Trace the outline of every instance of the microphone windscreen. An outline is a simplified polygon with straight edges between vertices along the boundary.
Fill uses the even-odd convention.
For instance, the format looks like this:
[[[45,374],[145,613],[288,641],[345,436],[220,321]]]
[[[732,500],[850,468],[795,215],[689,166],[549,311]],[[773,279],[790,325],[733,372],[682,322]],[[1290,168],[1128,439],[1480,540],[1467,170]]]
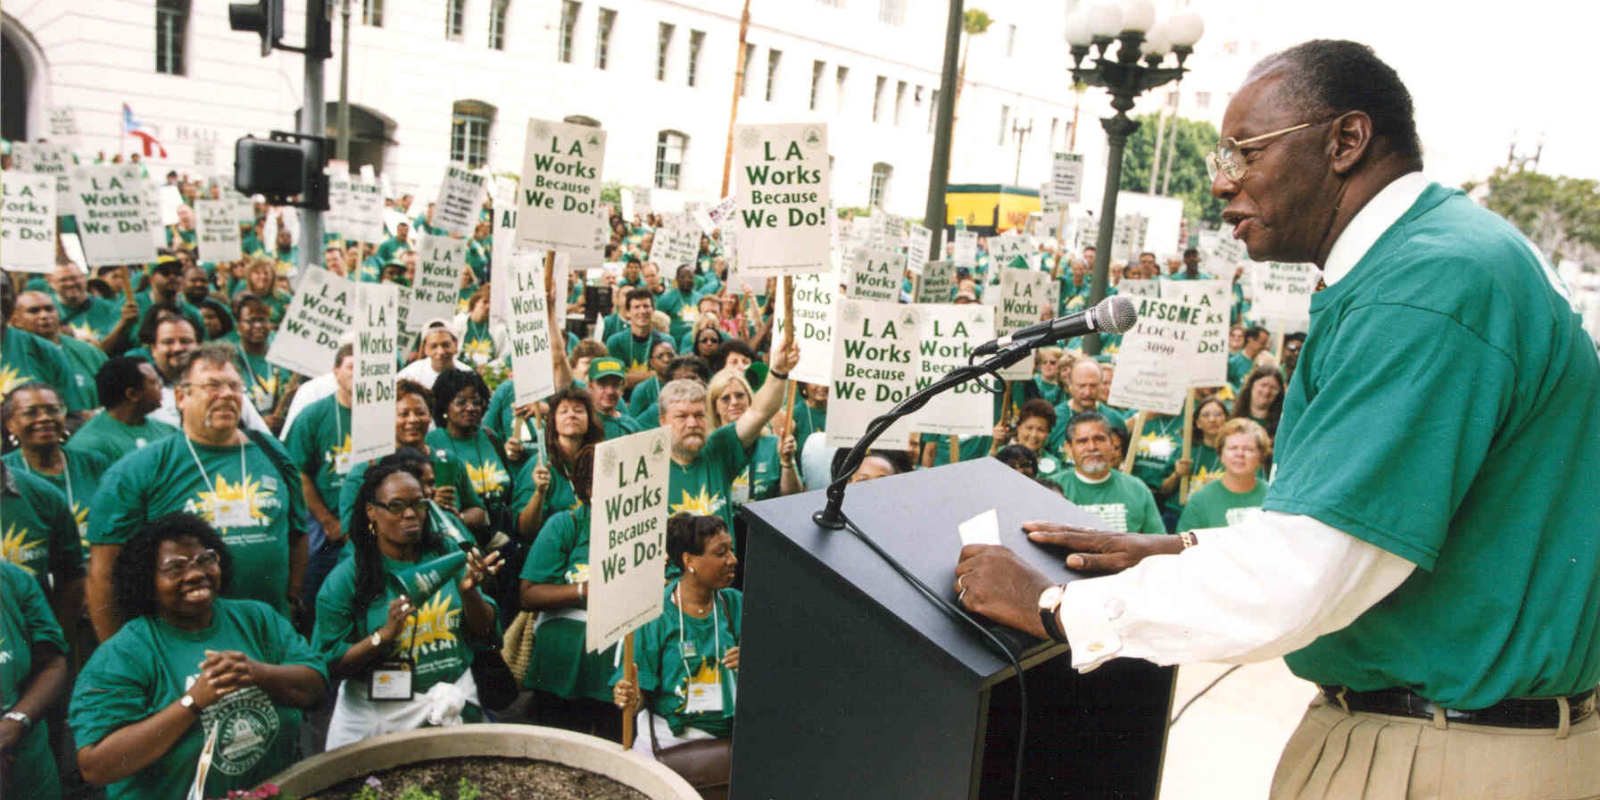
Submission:
[[[1122,333],[1132,328],[1137,320],[1137,312],[1134,303],[1125,297],[1119,295],[1107,298],[1093,308],[1091,312],[1096,331],[1108,333]]]

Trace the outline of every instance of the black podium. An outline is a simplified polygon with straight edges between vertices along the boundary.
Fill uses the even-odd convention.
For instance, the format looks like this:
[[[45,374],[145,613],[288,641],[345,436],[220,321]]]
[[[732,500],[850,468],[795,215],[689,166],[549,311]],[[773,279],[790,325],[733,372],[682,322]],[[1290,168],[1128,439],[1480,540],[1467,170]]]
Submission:
[[[1008,798],[1011,792],[1020,710],[1013,668],[972,628],[947,616],[850,532],[825,530],[811,520],[825,500],[819,491],[744,506],[749,534],[731,794],[737,800],[812,798]],[[1154,798],[1157,792],[1175,671],[1132,660],[1115,660],[1085,675],[1072,671],[1066,647],[990,624],[1023,666],[1029,705],[1022,797]],[[1019,530],[1023,519],[1047,519],[1099,527],[1098,519],[993,459],[982,459],[850,486],[843,508],[852,521],[917,576],[952,602],[959,522],[997,508],[1002,542],[1044,571],[1067,582],[1078,577],[1061,566],[1061,553],[1032,543]]]

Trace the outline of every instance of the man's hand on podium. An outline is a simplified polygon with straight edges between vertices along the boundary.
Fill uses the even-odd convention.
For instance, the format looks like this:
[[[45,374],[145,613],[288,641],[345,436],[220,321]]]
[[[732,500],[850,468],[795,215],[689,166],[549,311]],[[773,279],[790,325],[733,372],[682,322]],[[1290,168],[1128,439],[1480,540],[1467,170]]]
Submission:
[[[995,545],[968,545],[961,549],[954,585],[961,605],[992,620],[1041,638],[1048,638],[1039,616],[1039,599],[1044,590],[1061,582],[1029,566],[1007,547]],[[1080,528],[1041,521],[1030,521],[1022,524],[1031,541],[1075,551],[1066,557],[1065,566],[1070,569],[1088,572],[1117,572],[1135,565],[1147,556],[1182,552],[1182,543],[1177,536],[1117,533]]]

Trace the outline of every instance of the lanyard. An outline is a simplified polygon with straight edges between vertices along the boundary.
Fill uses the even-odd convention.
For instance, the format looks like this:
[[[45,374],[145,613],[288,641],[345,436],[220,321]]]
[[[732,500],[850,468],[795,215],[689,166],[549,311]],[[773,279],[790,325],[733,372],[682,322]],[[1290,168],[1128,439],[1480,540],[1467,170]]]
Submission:
[[[254,370],[250,362],[249,354],[241,353],[241,361],[252,382],[261,390],[266,391],[267,387],[266,385]],[[275,407],[278,392],[276,387],[270,392],[269,397]],[[268,375],[270,378],[270,365]]]
[[[69,508],[75,516],[77,512],[73,491],[71,476],[70,461],[65,451],[62,451],[63,466],[62,475],[66,483],[66,493]],[[28,462],[25,454],[20,460],[25,471],[31,474],[35,474]]]
[[[206,471],[193,446],[192,441],[185,433],[183,437],[195,464],[199,470],[206,485],[214,494],[218,491],[218,487],[212,483]],[[240,485],[248,485],[249,481],[245,456],[245,444],[240,444],[241,470]]]
[[[685,671],[685,679],[686,683],[694,677],[695,671],[690,670],[687,658],[683,656],[682,641],[687,638],[687,630],[685,626],[683,607],[681,600],[681,581],[679,586],[674,588],[674,602],[678,609],[680,625],[680,640],[679,655]],[[714,655],[717,660],[717,682],[720,687],[722,668],[721,661],[722,653],[720,645],[720,628],[717,623],[717,614],[716,610],[717,602],[715,592],[713,592],[711,604],[711,619],[714,637]]]

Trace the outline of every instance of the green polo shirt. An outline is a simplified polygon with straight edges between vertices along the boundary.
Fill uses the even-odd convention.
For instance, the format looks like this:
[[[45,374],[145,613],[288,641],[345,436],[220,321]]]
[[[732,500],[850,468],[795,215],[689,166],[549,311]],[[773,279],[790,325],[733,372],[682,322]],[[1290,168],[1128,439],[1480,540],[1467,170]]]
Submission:
[[[110,358],[97,347],[63,332],[59,345],[62,349],[72,377],[75,390],[87,398],[92,407],[98,407],[100,403],[97,396],[96,377],[100,367]]]
[[[1400,587],[1349,625],[1285,657],[1291,670],[1307,680],[1365,690],[1401,686],[1448,708],[1477,709],[1510,697],[1569,695],[1594,687],[1600,677],[1600,528],[1594,500],[1600,493],[1600,360],[1554,271],[1513,226],[1455,191],[1432,184],[1341,280],[1312,296],[1309,333],[1286,397],[1275,452],[1277,474],[1262,507],[1272,511],[1308,515],[1418,565]]]

